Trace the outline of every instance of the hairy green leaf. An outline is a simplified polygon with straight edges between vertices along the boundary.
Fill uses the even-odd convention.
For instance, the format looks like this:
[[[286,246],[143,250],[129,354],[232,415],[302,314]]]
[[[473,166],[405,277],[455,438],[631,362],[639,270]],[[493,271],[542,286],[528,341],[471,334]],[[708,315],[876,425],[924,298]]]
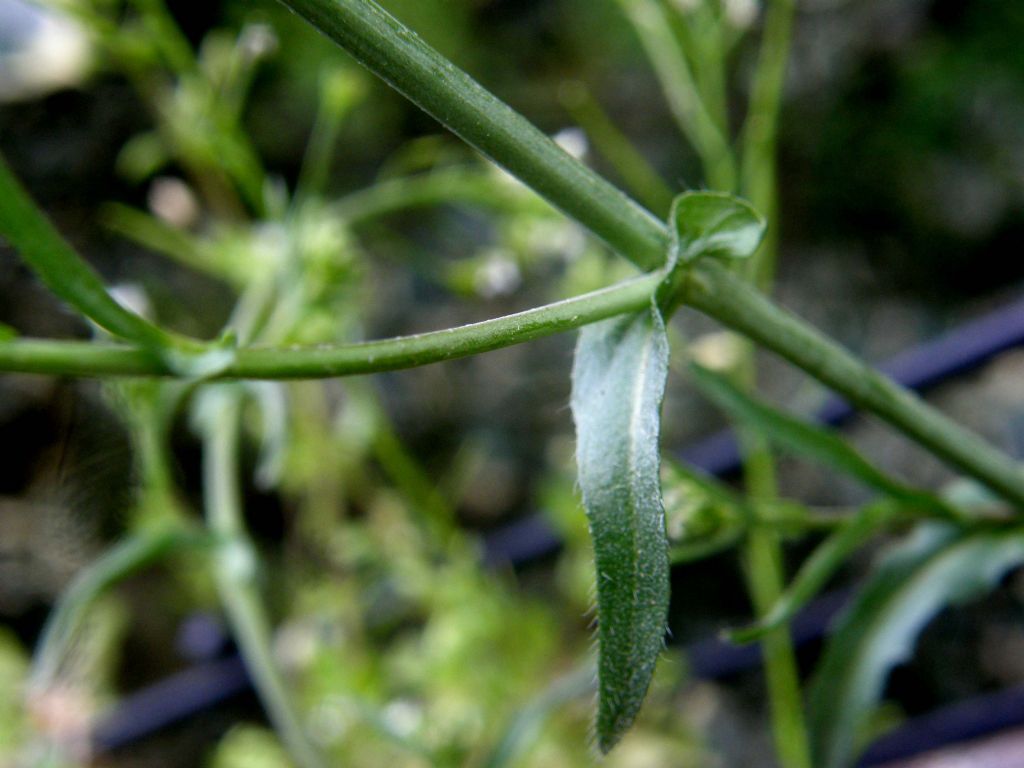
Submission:
[[[869,487],[911,506],[934,510],[951,516],[955,514],[945,502],[933,495],[906,485],[878,469],[842,438],[827,429],[800,420],[756,400],[737,388],[723,376],[694,363],[690,368],[693,382],[703,394],[734,419],[759,432],[768,440],[785,450],[808,457],[857,479]]]
[[[647,691],[664,638],[669,597],[669,568],[663,506],[660,491],[658,446],[661,404],[667,375],[668,345],[662,317],[654,306],[648,311],[591,325],[581,332],[573,372],[572,408],[576,425],[578,476],[592,536],[596,563],[599,660],[598,667],[599,690],[597,736],[600,749],[606,753],[633,723]]]
[[[934,524],[920,529],[909,541],[886,557],[839,621],[816,672],[809,696],[809,719],[816,756],[815,765],[824,768],[848,768],[856,760],[865,723],[880,698],[888,671],[910,655],[915,639],[927,622],[945,606],[966,601],[991,588],[1009,569],[1024,562],[1024,537],[1020,530],[986,531],[966,535],[952,525]]]
[[[673,203],[670,219],[670,263],[686,263],[707,256],[729,259],[744,259],[749,257],[757,250],[765,233],[766,221],[752,206],[743,200],[727,193],[709,192],[687,192],[677,197]]]

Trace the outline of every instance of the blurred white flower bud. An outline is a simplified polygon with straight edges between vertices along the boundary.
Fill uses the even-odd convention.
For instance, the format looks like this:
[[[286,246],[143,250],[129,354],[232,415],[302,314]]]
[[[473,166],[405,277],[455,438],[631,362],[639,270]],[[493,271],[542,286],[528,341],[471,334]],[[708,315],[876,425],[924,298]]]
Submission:
[[[690,346],[690,352],[694,361],[707,368],[718,371],[726,371],[735,367],[741,359],[743,347],[738,337],[732,331],[719,331],[705,334],[693,340]]]
[[[392,731],[399,735],[407,738],[415,734],[422,724],[423,720],[423,709],[417,702],[407,699],[397,699],[388,703],[383,710],[382,715],[384,720]]]
[[[746,29],[753,25],[757,18],[760,9],[757,0],[722,0],[724,13],[727,20],[732,26],[738,29]]]
[[[511,293],[521,284],[521,272],[512,254],[502,249],[494,249],[482,265],[476,270],[474,285],[477,293],[485,298],[493,298]]]
[[[586,135],[582,129],[575,127],[570,127],[561,130],[554,135],[553,140],[565,151],[577,160],[582,160],[586,155],[589,149],[589,142]]]
[[[322,746],[330,747],[339,743],[346,735],[358,718],[359,714],[351,703],[339,696],[330,696],[324,698],[311,712],[308,726],[311,737]]]
[[[276,52],[278,45],[278,39],[275,32],[268,24],[255,23],[244,26],[240,33],[238,44],[245,58],[250,61],[255,61],[266,57]]]
[[[154,215],[168,224],[179,229],[187,229],[198,219],[200,212],[199,204],[189,186],[180,179],[172,177],[158,177],[151,183],[147,197],[148,207]]]
[[[280,665],[282,669],[288,672],[300,672],[306,669],[315,661],[318,650],[318,642],[314,628],[307,623],[299,622],[293,622],[285,625],[274,635],[273,652],[275,659]]]
[[[87,691],[70,684],[57,683],[43,690],[32,691],[28,694],[26,705],[34,727],[57,745],[62,753],[76,762],[85,763],[90,761],[91,751],[90,737],[96,714],[95,700]],[[52,761],[52,754],[47,758]]]
[[[89,69],[92,57],[92,48],[88,34],[78,22],[57,10],[24,0],[0,0],[0,98],[0,102],[34,98],[49,92],[77,84],[83,80]]]

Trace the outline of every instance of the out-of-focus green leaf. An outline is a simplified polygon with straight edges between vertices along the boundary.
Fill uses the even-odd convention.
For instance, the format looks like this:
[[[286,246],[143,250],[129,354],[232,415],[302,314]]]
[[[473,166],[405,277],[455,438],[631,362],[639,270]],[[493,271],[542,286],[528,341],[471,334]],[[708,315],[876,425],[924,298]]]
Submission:
[[[555,710],[568,702],[587,694],[592,694],[594,687],[594,669],[589,663],[556,680],[544,691],[521,710],[512,720],[497,745],[484,764],[484,768],[505,768],[525,753],[536,740],[537,735]]]
[[[581,331],[573,372],[572,408],[576,425],[578,476],[593,539],[596,565],[599,661],[598,666],[599,689],[597,735],[599,748],[606,753],[632,724],[645,697],[664,638],[669,597],[669,566],[659,473],[659,448],[660,408],[667,376],[668,344],[662,317],[654,307],[649,311],[592,325]]]
[[[885,525],[898,508],[892,502],[884,501],[866,507],[844,524],[841,528],[825,539],[803,565],[793,582],[765,616],[750,627],[730,633],[732,642],[747,643],[758,639],[771,630],[789,621],[808,601],[814,597],[852,553],[865,543]]]
[[[690,368],[693,382],[701,392],[732,418],[757,431],[784,450],[810,458],[852,477],[872,488],[910,506],[932,510],[945,514],[954,514],[948,505],[936,496],[907,486],[878,469],[868,461],[854,448],[833,432],[800,420],[758,401],[739,390],[723,376],[697,364],[692,364]]]
[[[0,155],[0,234],[55,295],[82,315],[113,334],[151,349],[171,350],[182,341],[119,303],[109,292],[97,272],[85,262],[56,229],[14,175],[4,158]]]
[[[889,670],[908,657],[918,634],[930,619],[944,607],[970,599],[991,588],[1011,568],[1024,562],[1024,536],[1020,530],[988,531],[966,534],[950,524],[933,524],[919,529],[913,537],[883,560],[849,608],[844,613],[826,647],[809,694],[809,722],[816,756],[814,765],[824,768],[844,768],[853,765],[862,745],[859,738],[879,699]]]
[[[673,262],[688,263],[705,256],[731,259],[744,259],[750,257],[757,249],[764,235],[766,227],[765,219],[747,202],[730,194],[714,192],[688,192],[677,197],[673,203],[670,221],[671,248],[670,258]]]

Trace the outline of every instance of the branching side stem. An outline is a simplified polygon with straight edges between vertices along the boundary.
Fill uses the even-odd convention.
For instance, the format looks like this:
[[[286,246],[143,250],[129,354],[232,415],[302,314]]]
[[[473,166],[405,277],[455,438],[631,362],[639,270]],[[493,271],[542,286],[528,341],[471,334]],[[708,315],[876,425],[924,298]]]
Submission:
[[[240,391],[227,384],[204,392],[199,407],[199,418],[204,435],[203,470],[204,498],[208,526],[219,542],[213,557],[215,582],[232,631],[249,674],[270,719],[297,764],[304,768],[322,768],[325,764],[316,748],[307,736],[290,694],[272,655],[270,625],[257,586],[259,565],[255,549],[245,530],[239,482],[240,467],[238,462],[241,407]]]

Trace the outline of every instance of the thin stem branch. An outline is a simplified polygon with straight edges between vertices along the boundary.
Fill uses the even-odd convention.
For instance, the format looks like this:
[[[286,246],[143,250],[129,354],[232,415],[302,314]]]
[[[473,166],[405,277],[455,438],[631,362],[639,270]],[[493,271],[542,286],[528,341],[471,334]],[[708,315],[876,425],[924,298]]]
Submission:
[[[724,33],[725,22],[720,17],[722,13],[713,2],[699,2],[695,7],[677,10],[671,17],[672,27],[694,68],[696,82],[708,111],[720,134],[728,139],[730,135],[728,105],[726,62],[727,49]]]
[[[318,108],[311,133],[307,143],[295,190],[295,202],[300,203],[324,192],[330,175],[333,152],[347,112],[357,101],[359,88],[357,82],[349,73],[325,68],[320,75]]]
[[[794,0],[771,0],[768,4],[767,18],[746,121],[743,129],[740,185],[741,191],[767,217],[770,236],[746,266],[746,276],[758,287],[766,291],[773,281],[778,243],[778,206],[776,180],[776,136],[786,66],[788,62]],[[789,627],[782,624],[764,635],[763,645],[776,751],[784,768],[811,768],[810,749],[800,694],[795,652]],[[746,543],[748,586],[759,617],[763,617],[781,597],[785,576],[783,543],[776,533],[761,530],[752,532]],[[763,497],[777,495],[774,458],[765,436],[741,430],[741,439],[745,449],[744,469],[750,492]],[[750,346],[742,357],[739,374],[748,390],[755,391],[757,375],[754,349]]]
[[[658,78],[672,114],[680,129],[692,144],[700,158],[710,187],[722,191],[732,191],[736,183],[735,161],[728,141],[704,103],[695,82],[685,55],[672,31],[670,19],[659,4],[653,0],[618,0],[637,32]]]
[[[119,543],[82,570],[62,594],[47,620],[36,649],[31,673],[30,686],[33,690],[42,691],[52,685],[59,672],[68,650],[89,609],[101,595],[117,583],[172,552],[179,549],[210,544],[210,537],[182,526],[174,526],[140,533]]]
[[[605,289],[511,315],[455,328],[383,340],[344,345],[294,348],[252,347],[236,350],[234,361],[212,378],[259,379],[320,378],[369,373],[408,368],[461,357],[533,340],[648,306],[662,278],[661,273],[652,273]],[[0,342],[0,370],[83,376],[171,376],[175,372],[162,357],[134,348],[78,342],[26,341]]]
[[[493,173],[470,167],[455,167],[381,181],[369,187],[349,194],[328,205],[329,212],[352,226],[357,226],[371,219],[412,208],[425,207],[445,203],[461,203],[498,210],[523,209],[551,210],[545,201],[513,180],[506,184],[496,180]]]
[[[560,88],[560,100],[565,109],[584,131],[598,153],[608,162],[631,192],[652,211],[662,217],[668,217],[674,195],[672,189],[617,126],[586,87],[581,83],[569,83]]]
[[[771,0],[767,5],[763,39],[753,84],[747,116],[742,132],[742,154],[740,174],[740,190],[766,217],[769,223],[769,238],[751,264],[751,277],[763,288],[771,283],[775,267],[777,228],[777,135],[786,68],[789,57],[795,4],[795,0]]]
[[[271,649],[271,629],[256,583],[259,567],[256,551],[245,530],[239,484],[239,466],[238,462],[241,404],[239,393],[225,386],[202,393],[205,399],[200,404],[200,420],[204,435],[203,478],[207,521],[211,530],[220,540],[214,556],[214,576],[234,636],[250,676],[271,721],[297,763],[304,768],[321,768],[324,764],[318,751],[307,736],[286,685],[274,660]]]
[[[783,626],[772,630],[763,637],[762,642],[775,746],[781,765],[787,768],[810,768],[811,764],[807,733],[804,720],[795,653],[789,627]],[[764,616],[770,611],[783,593],[783,575],[782,552],[777,533],[760,527],[756,527],[750,530],[743,550],[747,583],[758,617]]]

